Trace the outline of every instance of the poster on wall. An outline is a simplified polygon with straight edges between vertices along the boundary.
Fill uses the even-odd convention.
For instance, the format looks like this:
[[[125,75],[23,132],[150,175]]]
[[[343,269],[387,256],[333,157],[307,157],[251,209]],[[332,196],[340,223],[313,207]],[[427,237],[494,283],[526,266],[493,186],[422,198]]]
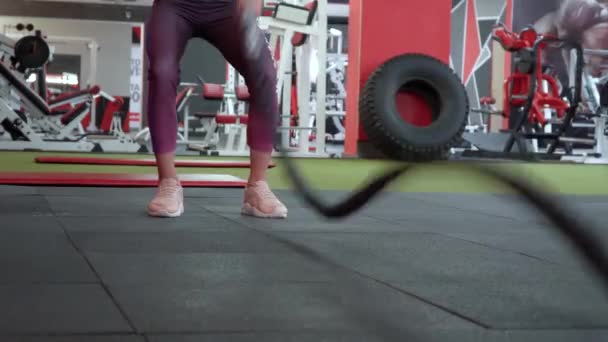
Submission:
[[[517,32],[528,26],[532,26],[540,33],[556,35],[560,38],[578,42],[586,49],[597,50],[608,50],[608,0],[514,0],[513,15],[513,29]],[[552,65],[563,85],[568,83],[567,71],[568,55],[556,50],[549,50],[545,63]],[[602,65],[608,65],[608,57],[588,55],[586,59],[588,70],[593,76],[598,77],[605,73],[602,69]]]
[[[141,130],[142,122],[142,117],[143,79],[143,62],[142,39],[142,27],[138,25],[133,27],[132,32],[131,65],[130,71],[131,75],[130,80],[130,103],[128,119],[130,131],[137,131]]]

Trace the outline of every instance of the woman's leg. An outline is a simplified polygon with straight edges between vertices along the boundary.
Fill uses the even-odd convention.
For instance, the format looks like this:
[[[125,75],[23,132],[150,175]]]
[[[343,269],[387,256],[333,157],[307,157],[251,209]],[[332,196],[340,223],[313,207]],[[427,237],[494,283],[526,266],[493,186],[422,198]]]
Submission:
[[[149,60],[148,78],[149,82],[149,92],[147,105],[148,113],[148,123],[150,130],[152,143],[158,167],[159,179],[159,188],[155,196],[148,206],[148,213],[153,216],[172,217],[180,216],[183,212],[183,192],[177,176],[174,164],[177,135],[177,118],[175,101],[177,96],[177,87],[179,83],[179,63],[188,41],[192,37],[193,30],[190,24],[178,14],[179,10],[173,1],[157,0],[154,5],[150,19],[146,26],[146,49]]]
[[[247,188],[245,194],[243,213],[260,217],[284,218],[287,214],[287,210],[271,191],[267,183],[267,170],[270,163],[273,149],[276,129],[278,122],[278,103],[276,89],[277,75],[270,49],[266,45],[256,59],[247,58],[244,52],[244,44],[238,33],[239,19],[236,8],[232,8],[233,12],[224,19],[215,21],[206,25],[201,31],[202,37],[218,48],[230,64],[244,77],[250,93],[249,117],[247,131],[247,142],[250,149],[251,169]],[[266,43],[264,33],[256,26],[262,42]]]

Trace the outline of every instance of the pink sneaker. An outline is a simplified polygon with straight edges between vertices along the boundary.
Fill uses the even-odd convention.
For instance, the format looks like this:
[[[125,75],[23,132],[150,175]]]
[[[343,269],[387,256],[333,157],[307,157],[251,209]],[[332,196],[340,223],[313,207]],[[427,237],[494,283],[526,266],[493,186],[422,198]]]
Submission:
[[[287,218],[287,209],[277,198],[270,189],[267,183],[263,181],[258,181],[258,182],[248,185],[245,191],[244,201],[242,209],[242,214],[252,216],[263,218]]]
[[[159,182],[158,189],[153,199],[148,206],[148,213],[150,216],[161,217],[176,217],[180,216],[184,213],[183,194],[183,189],[179,181],[175,179],[164,179]]]

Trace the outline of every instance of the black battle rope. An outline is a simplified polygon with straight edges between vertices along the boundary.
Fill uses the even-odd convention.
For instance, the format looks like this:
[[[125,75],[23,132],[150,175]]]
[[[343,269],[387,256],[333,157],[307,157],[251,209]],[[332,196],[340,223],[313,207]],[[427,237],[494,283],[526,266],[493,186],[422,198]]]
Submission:
[[[608,291],[608,258],[601,245],[588,228],[589,224],[582,224],[581,219],[577,219],[556,201],[527,182],[499,170],[471,163],[469,169],[509,187],[521,195],[551,222],[551,226],[568,239],[582,256],[601,277]],[[328,218],[341,218],[352,214],[368,203],[390,184],[403,175],[420,166],[402,165],[386,172],[350,195],[344,200],[333,205],[327,204],[313,191],[289,156],[287,150],[280,150],[287,174],[292,181],[298,194],[319,213]],[[352,306],[348,313],[356,316],[363,327],[374,331],[385,340],[403,340],[407,332],[402,324],[391,324],[387,321],[392,317],[384,319],[371,314],[367,308],[362,308],[356,303],[345,303]],[[244,49],[249,60],[255,60],[262,48],[262,38],[253,34],[254,20],[251,2],[239,0],[245,7],[241,14],[241,33],[245,45]],[[354,270],[350,270],[307,246],[268,232],[261,232],[270,238],[283,244],[299,254],[321,263],[362,277],[366,276]],[[482,324],[446,308],[419,297],[411,293],[406,293],[411,296],[482,326]],[[354,288],[345,287],[344,291],[350,291]],[[405,291],[392,287],[398,291]],[[353,282],[350,286],[356,286]]]
[[[464,168],[507,186],[525,198],[529,205],[535,208],[551,222],[551,226],[571,242],[579,253],[600,276],[608,292],[608,257],[599,239],[594,236],[588,222],[583,222],[582,218],[577,218],[556,200],[531,184],[504,171],[474,163],[466,163],[470,166]],[[394,181],[414,169],[422,166],[418,165],[402,165],[387,171],[359,189],[343,200],[335,204],[326,204],[312,189],[298,170],[295,164],[284,150],[281,154],[286,167],[286,172],[294,185],[297,194],[322,215],[328,218],[339,218],[348,216],[354,213],[377,196],[384,189]],[[431,163],[420,164],[427,165]]]
[[[582,218],[577,219],[555,200],[529,183],[498,169],[471,163],[464,170],[470,170],[506,186],[521,195],[534,207],[550,220],[551,226],[557,230],[572,243],[576,249],[600,276],[608,290],[608,258],[601,245],[589,229],[591,225],[582,223]],[[253,228],[258,232],[316,263],[332,268],[337,282],[344,282],[339,295],[354,298],[361,297],[370,290],[369,282],[385,287],[433,307],[485,329],[491,328],[487,324],[440,304],[383,281],[374,278],[341,264],[311,247],[271,232]],[[286,168],[286,173],[293,183],[297,194],[323,216],[335,219],[346,217],[356,212],[377,196],[396,179],[422,166],[402,164],[387,171],[352,193],[346,199],[335,204],[327,204],[316,194],[298,170],[296,164],[288,155],[286,151],[281,151]],[[425,332],[405,326],[398,315],[391,315],[381,310],[376,312],[377,307],[365,301],[341,301],[345,314],[356,320],[360,328],[374,335],[374,340],[391,341],[402,341],[409,340],[424,341],[427,337]],[[364,282],[354,281],[355,279],[364,280]],[[257,298],[258,294],[251,297]]]

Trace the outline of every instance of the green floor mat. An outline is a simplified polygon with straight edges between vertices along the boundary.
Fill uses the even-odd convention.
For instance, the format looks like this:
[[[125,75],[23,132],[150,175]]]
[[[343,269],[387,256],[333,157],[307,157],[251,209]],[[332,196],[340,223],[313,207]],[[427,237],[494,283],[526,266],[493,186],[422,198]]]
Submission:
[[[608,166],[597,165],[502,163],[495,166],[517,173],[521,176],[537,182],[548,191],[573,194],[608,194]],[[446,162],[421,168],[409,177],[398,181],[390,189],[394,191],[423,192],[449,192],[472,193],[503,192],[507,190],[474,173],[463,170],[460,163]],[[388,162],[356,159],[296,159],[297,165],[315,188],[327,190],[347,190],[355,188],[390,165]],[[80,165],[45,164],[36,164],[35,157],[44,155],[101,156],[105,154],[44,153],[40,152],[0,152],[0,172],[107,172],[130,173],[156,173],[155,167],[127,166]],[[269,181],[275,189],[285,189],[290,187],[290,183],[284,171],[281,159],[275,158],[276,168],[269,170]],[[247,179],[249,169],[180,168],[178,173],[218,173],[232,175]],[[112,157],[151,158],[149,154],[137,155],[128,155],[112,154]],[[236,160],[242,160],[247,158],[224,157],[223,159]],[[222,159],[221,157],[199,157],[203,159]],[[191,159],[195,157],[188,156],[178,158]]]

